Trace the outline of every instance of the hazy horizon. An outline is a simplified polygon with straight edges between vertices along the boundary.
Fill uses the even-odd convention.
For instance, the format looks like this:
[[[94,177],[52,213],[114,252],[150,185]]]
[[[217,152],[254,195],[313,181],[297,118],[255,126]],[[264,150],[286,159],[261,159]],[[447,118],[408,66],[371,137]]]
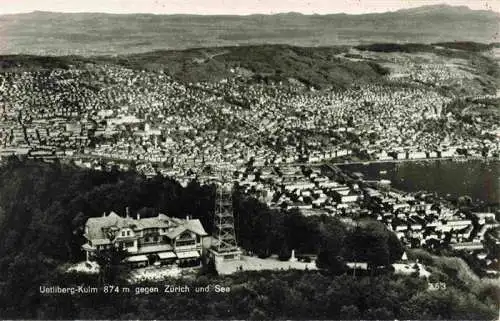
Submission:
[[[472,41],[485,43],[498,42],[498,30],[500,14],[493,11],[473,11],[464,6],[443,7],[434,5],[434,7],[420,7],[410,11],[388,12],[365,16],[358,14],[337,15],[333,18],[308,15],[285,15],[271,16],[272,12],[262,12],[257,16],[246,15],[242,9],[237,16],[234,12],[206,12],[199,16],[201,9],[189,13],[157,12],[155,16],[143,12],[137,15],[125,12],[116,12],[112,15],[103,16],[98,13],[76,14],[40,14],[2,15],[0,22],[0,54],[71,55],[72,54],[88,56],[99,55],[113,55],[150,52],[157,50],[179,50],[191,48],[256,44],[285,44],[311,47],[361,44],[386,42],[405,43],[411,42],[430,43],[456,41]],[[402,4],[399,0],[388,0],[385,4],[385,9],[406,9],[387,6],[391,3]],[[285,12],[310,13],[290,5]],[[163,16],[168,14],[197,15],[178,18]],[[47,6],[32,8],[46,12],[56,8]],[[431,0],[407,2],[408,4],[431,4]],[[121,0],[115,3],[138,3],[132,0]],[[87,8],[92,9],[92,0],[88,0]],[[322,0],[314,2],[318,9]],[[297,0],[292,0],[288,2],[297,4]],[[104,5],[111,0],[102,0]],[[347,3],[353,0],[340,0]],[[367,0],[358,1],[367,4]],[[320,14],[329,14],[323,10]],[[449,0],[457,4],[457,0]]]
[[[305,14],[333,14],[337,13],[354,14],[381,13],[432,5],[465,6],[473,10],[488,10],[500,13],[500,0],[488,1],[454,0],[386,0],[382,3],[369,0],[339,0],[334,2],[327,0],[311,0],[306,2],[302,0],[283,0],[266,3],[262,0],[179,0],[90,0],[86,1],[72,0],[61,1],[57,0],[44,1],[28,0],[24,1],[10,0],[0,0],[0,15],[7,14],[29,13],[36,11],[67,13],[100,13],[123,14],[155,14],[159,15],[182,14],[205,15],[241,15],[264,14],[274,14],[294,12]]]

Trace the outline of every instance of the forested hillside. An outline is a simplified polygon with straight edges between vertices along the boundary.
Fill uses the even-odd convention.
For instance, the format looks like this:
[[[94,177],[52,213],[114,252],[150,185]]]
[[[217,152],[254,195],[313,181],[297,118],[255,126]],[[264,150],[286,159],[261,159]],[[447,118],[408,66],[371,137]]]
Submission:
[[[368,261],[372,267],[384,267],[400,258],[403,250],[395,236],[376,222],[364,224],[358,229],[348,229],[340,221],[325,216],[306,218],[298,214],[270,210],[255,200],[235,193],[234,201],[238,242],[244,249],[255,251],[262,257],[278,254],[283,258],[289,257],[292,247],[299,253],[319,254],[320,272],[247,272],[228,277],[201,275],[193,280],[168,280],[172,284],[188,283],[193,286],[209,284],[223,284],[231,287],[232,293],[216,295],[201,294],[158,296],[111,296],[102,294],[74,296],[64,295],[44,295],[39,292],[39,285],[77,286],[82,284],[99,285],[97,277],[62,274],[60,267],[69,262],[82,261],[82,227],[86,219],[113,210],[121,214],[128,205],[132,213],[138,211],[144,216],[155,216],[159,212],[178,217],[189,215],[200,219],[210,233],[214,200],[214,188],[193,182],[184,188],[175,181],[161,177],[148,179],[133,172],[100,172],[79,169],[71,165],[37,163],[10,158],[0,169],[0,275],[0,315],[4,318],[86,319],[121,318],[134,319],[265,318],[351,318],[384,319],[391,318],[428,319],[443,318],[492,319],[495,315],[495,301],[491,293],[477,294],[468,293],[466,288],[427,293],[427,282],[408,277],[394,277],[387,268],[368,275],[354,277],[348,273],[344,264],[348,260]],[[367,297],[367,290],[373,294]]]
[[[64,69],[68,69],[72,67],[87,70],[89,64],[115,66],[138,70],[163,71],[175,79],[184,83],[215,82],[240,76],[250,82],[255,81],[288,81],[292,79],[307,86],[321,88],[332,86],[338,88],[346,87],[356,83],[381,82],[388,71],[373,61],[351,61],[337,56],[348,51],[348,47],[305,48],[286,45],[255,45],[253,46],[189,49],[185,50],[159,51],[129,55],[94,57],[71,56],[55,57],[47,57],[23,55],[15,56],[0,56],[0,72]]]

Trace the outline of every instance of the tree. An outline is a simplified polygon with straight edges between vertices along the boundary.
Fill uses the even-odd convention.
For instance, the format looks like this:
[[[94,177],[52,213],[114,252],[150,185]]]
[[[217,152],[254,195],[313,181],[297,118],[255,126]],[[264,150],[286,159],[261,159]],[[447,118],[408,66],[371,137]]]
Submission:
[[[269,318],[265,312],[258,308],[254,308],[251,313],[250,316],[250,320],[264,320],[269,319]]]
[[[405,250],[401,242],[395,234],[389,231],[388,232],[389,236],[387,241],[389,253],[389,263],[392,264],[400,260]]]
[[[288,246],[286,239],[282,244],[281,248],[278,254],[279,259],[283,261],[290,259],[291,255],[291,251]]]
[[[342,306],[341,310],[340,311],[340,317],[341,319],[350,320],[360,319],[360,312],[357,306],[353,305],[349,305],[347,306]]]
[[[345,247],[346,232],[344,227],[335,220],[328,220],[320,225],[320,245],[317,263],[319,267],[328,269],[335,274],[342,274],[345,270],[345,264],[343,260],[342,253]]]
[[[369,320],[387,320],[394,319],[394,314],[390,311],[384,307],[381,307],[377,308],[370,308],[365,312],[364,317]]]
[[[339,275],[345,272],[347,268],[346,264],[341,256],[335,256],[330,252],[326,250],[321,250],[318,256],[316,264],[320,268],[325,268],[335,275]]]
[[[97,251],[95,257],[95,261],[99,264],[100,268],[100,276],[101,284],[112,283],[120,279],[121,274],[126,270],[126,266],[123,262],[127,255],[127,251],[121,246],[112,246],[110,249]]]
[[[370,267],[388,266],[401,258],[402,254],[404,250],[400,242],[395,235],[382,224],[375,221],[367,221],[361,223],[348,238],[348,244],[347,249],[355,254],[354,260],[367,262]]]

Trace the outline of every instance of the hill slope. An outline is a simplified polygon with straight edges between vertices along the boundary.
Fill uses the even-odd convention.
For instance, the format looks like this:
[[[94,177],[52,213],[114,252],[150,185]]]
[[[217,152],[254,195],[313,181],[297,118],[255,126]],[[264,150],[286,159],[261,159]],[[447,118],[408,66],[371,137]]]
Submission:
[[[328,85],[343,87],[356,82],[366,82],[381,81],[381,78],[387,71],[374,61],[352,61],[338,57],[342,53],[347,52],[349,48],[341,47],[307,48],[284,45],[261,45],[255,46],[212,48],[200,48],[184,50],[158,51],[112,57],[83,57],[79,56],[45,57],[24,55],[0,56],[0,71],[51,69],[55,68],[66,69],[76,66],[85,69],[85,63],[91,63],[113,65],[138,70],[163,70],[182,82],[218,81],[225,78],[230,78],[244,74],[244,79],[260,81],[286,81],[293,78],[308,86],[319,88]]]
[[[354,47],[342,46],[308,48],[286,45],[263,45],[199,48],[194,48],[183,50],[160,50],[149,52],[115,56],[61,56],[55,57],[24,55],[0,55],[0,72],[63,69],[74,68],[88,70],[90,65],[104,65],[135,70],[163,71],[182,83],[211,82],[238,77],[247,82],[299,82],[307,87],[322,88],[343,88],[357,84],[386,82],[388,74],[398,69],[406,69],[415,63],[437,65],[449,70],[463,67],[458,66],[452,67],[454,63],[465,64],[474,71],[466,85],[462,84],[456,88],[464,88],[473,92],[483,92],[495,93],[498,86],[500,74],[498,65],[490,55],[495,46],[476,43],[455,42],[432,44],[393,44],[389,43],[362,45]],[[387,60],[391,56],[399,59],[395,70],[394,60]]]
[[[304,46],[320,46],[382,42],[414,42],[429,43],[433,42],[466,41],[488,42],[498,41],[499,14],[491,11],[483,11],[471,10],[465,7],[435,6],[427,6],[418,8],[378,14],[352,15],[340,14],[318,15],[305,15],[294,13],[271,15],[227,16],[157,15],[146,14],[119,15],[96,13],[81,13],[69,14],[45,12],[34,12],[29,14],[9,15],[0,16],[0,54],[19,54],[64,55],[70,54],[93,55],[134,53],[165,49],[186,49],[184,48],[276,43]]]

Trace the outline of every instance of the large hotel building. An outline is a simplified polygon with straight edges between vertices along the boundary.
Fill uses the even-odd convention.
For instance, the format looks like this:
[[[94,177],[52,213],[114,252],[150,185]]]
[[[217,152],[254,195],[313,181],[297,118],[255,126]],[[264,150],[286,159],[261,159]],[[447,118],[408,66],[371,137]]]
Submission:
[[[82,247],[86,254],[88,262],[94,260],[97,252],[109,249],[113,247],[123,247],[128,254],[124,261],[135,267],[139,267],[153,264],[158,265],[177,264],[181,266],[188,266],[199,265],[203,247],[203,238],[208,235],[198,219],[187,219],[172,218],[160,213],[157,217],[142,218],[138,216],[132,219],[128,214],[123,218],[114,212],[110,214],[88,219],[85,226],[85,237],[87,241]]]

